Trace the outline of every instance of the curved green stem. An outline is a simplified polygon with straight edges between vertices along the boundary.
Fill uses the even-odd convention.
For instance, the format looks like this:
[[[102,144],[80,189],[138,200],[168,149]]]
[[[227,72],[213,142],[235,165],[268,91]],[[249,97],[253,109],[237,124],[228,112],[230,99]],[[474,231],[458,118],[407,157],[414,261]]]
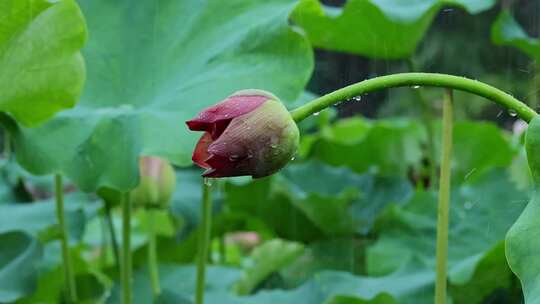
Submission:
[[[131,304],[132,300],[131,284],[132,282],[132,267],[131,244],[131,205],[129,197],[129,193],[123,193],[121,197],[122,219],[122,247],[121,276],[122,298],[122,304]]]
[[[401,73],[373,78],[345,87],[316,99],[292,111],[291,115],[297,123],[313,114],[321,111],[328,107],[340,102],[350,100],[354,97],[367,93],[387,88],[413,86],[426,86],[441,87],[464,91],[484,97],[499,104],[505,108],[513,110],[524,120],[528,122],[538,114],[522,102],[510,95],[494,87],[478,81],[462,77],[443,74],[431,73]]]
[[[211,198],[211,186],[208,179],[205,178],[203,183],[202,190],[203,195],[202,198],[201,214],[202,218],[198,244],[197,269],[196,299],[196,304],[204,304],[205,273],[205,270],[207,261],[210,238],[211,230],[211,219],[212,213],[211,209],[212,205]]]
[[[450,185],[452,145],[453,113],[452,105],[453,101],[452,94],[452,90],[447,90],[444,97],[443,112],[443,130],[440,181],[438,204],[437,234],[436,245],[436,274],[435,297],[435,304],[446,304],[447,282],[447,264],[449,217]]]
[[[149,275],[150,274],[151,285],[153,293],[155,299],[160,295],[161,291],[159,278],[159,274],[157,258],[157,249],[155,227],[155,210],[149,209],[148,212],[148,236],[149,240],[148,253]]]
[[[69,241],[65,219],[63,188],[62,176],[59,174],[55,174],[55,186],[56,208],[57,217],[60,228],[60,237],[63,261],[64,274],[67,296],[67,303],[77,303],[77,295],[75,278],[69,250],[68,240]]]

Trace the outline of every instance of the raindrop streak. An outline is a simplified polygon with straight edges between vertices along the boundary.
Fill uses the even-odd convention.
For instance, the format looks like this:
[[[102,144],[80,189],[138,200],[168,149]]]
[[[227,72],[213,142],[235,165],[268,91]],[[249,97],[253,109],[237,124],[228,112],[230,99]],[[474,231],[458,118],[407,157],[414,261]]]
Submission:
[[[210,178],[203,178],[203,181],[205,185],[209,187],[212,186],[212,182]]]
[[[504,111],[499,111],[497,115],[496,116],[497,118],[501,116],[503,112]]]
[[[465,175],[464,180],[467,180],[476,170],[476,168],[474,168]]]
[[[517,112],[515,110],[511,109],[508,111],[508,113],[511,117],[515,117],[517,116]]]
[[[414,89],[418,89],[421,87],[418,85],[416,85],[411,87]]]

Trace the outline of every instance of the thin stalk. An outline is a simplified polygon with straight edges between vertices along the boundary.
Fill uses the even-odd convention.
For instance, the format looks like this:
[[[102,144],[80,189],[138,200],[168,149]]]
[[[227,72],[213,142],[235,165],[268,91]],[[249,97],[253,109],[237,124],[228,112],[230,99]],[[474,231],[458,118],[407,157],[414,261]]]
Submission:
[[[116,268],[120,267],[120,256],[117,238],[116,236],[116,232],[112,218],[112,216],[111,212],[112,212],[110,203],[106,201],[104,201],[105,207],[105,217],[110,235],[110,239],[113,251],[114,259]]]
[[[148,250],[148,259],[149,271],[151,283],[153,294],[155,299],[160,295],[161,291],[159,278],[159,274],[157,254],[157,248],[155,228],[155,210],[149,209],[148,212],[148,237],[149,241]]]
[[[105,268],[107,265],[109,246],[108,225],[104,216],[100,218],[101,238],[101,249],[100,262],[101,268]]]
[[[414,91],[417,98],[420,103],[422,114],[422,118],[426,132],[427,140],[427,156],[428,164],[427,168],[429,175],[429,186],[431,189],[435,189],[437,181],[437,171],[435,143],[435,133],[432,122],[433,118],[433,114],[428,101],[423,94],[420,89]],[[410,72],[416,72],[417,68],[413,60],[410,57],[407,62]]]
[[[121,270],[122,303],[123,304],[131,304],[132,300],[132,267],[131,244],[131,231],[130,227],[131,221],[131,205],[129,197],[129,193],[123,193],[121,198],[122,218],[122,258],[120,270]]]
[[[56,208],[57,218],[60,229],[60,237],[62,253],[64,273],[64,279],[66,287],[67,297],[67,303],[77,303],[77,295],[75,278],[69,250],[68,240],[69,241],[65,217],[64,205],[63,188],[62,176],[59,174],[55,174],[55,186]]]
[[[448,243],[449,209],[450,193],[451,160],[452,150],[453,113],[452,105],[453,101],[452,90],[447,90],[443,102],[443,130],[441,163],[440,182],[438,202],[437,236],[436,243],[436,274],[435,297],[435,304],[446,304],[447,290],[447,265]]]
[[[313,100],[291,112],[293,119],[298,122],[334,104],[345,101],[350,100],[357,96],[374,91],[396,87],[430,86],[435,87],[441,87],[464,91],[480,96],[499,104],[507,109],[513,110],[524,120],[528,122],[538,114],[522,102],[510,95],[494,87],[478,81],[462,77],[443,74],[431,73],[401,73],[373,78],[348,86]]]
[[[202,187],[202,200],[201,213],[202,219],[198,243],[197,275],[196,288],[196,304],[204,304],[205,271],[208,253],[211,229],[211,218],[212,214],[211,209],[212,205],[211,196],[211,186],[208,179],[204,179]]]

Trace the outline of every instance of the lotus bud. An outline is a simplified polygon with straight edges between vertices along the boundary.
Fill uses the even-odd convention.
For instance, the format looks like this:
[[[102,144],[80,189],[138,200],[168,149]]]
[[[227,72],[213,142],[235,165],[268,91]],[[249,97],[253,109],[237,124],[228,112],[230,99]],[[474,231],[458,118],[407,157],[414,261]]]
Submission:
[[[170,202],[176,185],[176,178],[174,169],[168,162],[160,158],[147,156],[139,158],[140,183],[131,193],[131,199],[133,204],[143,206],[161,208],[166,208]]]
[[[204,177],[221,177],[244,176],[248,175],[257,178],[264,177],[275,173],[287,164],[295,154],[299,144],[299,130],[291,115],[277,97],[267,92],[259,90],[243,90],[235,93],[219,103],[204,110],[193,119],[186,122],[190,130],[197,131],[204,131],[194,150],[192,158],[193,162],[206,170],[203,174]]]

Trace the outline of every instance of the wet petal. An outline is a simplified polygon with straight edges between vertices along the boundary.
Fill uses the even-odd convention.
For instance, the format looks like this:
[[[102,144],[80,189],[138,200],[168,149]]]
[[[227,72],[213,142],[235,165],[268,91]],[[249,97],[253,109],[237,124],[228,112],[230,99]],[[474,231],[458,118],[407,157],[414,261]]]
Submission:
[[[250,112],[254,110],[270,98],[268,96],[260,95],[232,95],[223,101],[200,112],[196,118],[186,122],[190,130],[197,131],[205,131],[214,133],[214,138],[217,138],[221,134],[232,119]],[[217,122],[226,122],[220,124]]]
[[[206,132],[204,134],[199,140],[197,144],[193,153],[192,159],[194,163],[201,167],[207,169],[211,167],[206,163],[206,161],[211,156],[208,151],[208,148],[213,141],[211,136],[210,133]]]

